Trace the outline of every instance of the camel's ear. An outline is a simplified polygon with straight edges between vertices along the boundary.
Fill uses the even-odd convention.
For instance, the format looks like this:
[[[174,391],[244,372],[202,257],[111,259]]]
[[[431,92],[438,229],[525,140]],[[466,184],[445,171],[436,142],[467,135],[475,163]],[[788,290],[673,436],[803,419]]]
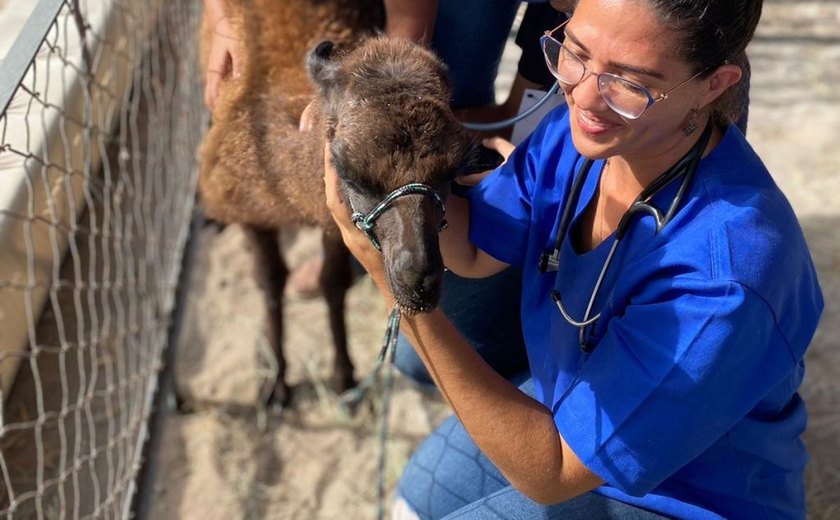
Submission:
[[[307,58],[306,67],[308,73],[312,81],[316,85],[323,95],[328,93],[337,86],[341,87],[339,78],[340,74],[339,68],[336,60],[331,59],[335,45],[330,40],[325,40],[318,44],[309,54]]]

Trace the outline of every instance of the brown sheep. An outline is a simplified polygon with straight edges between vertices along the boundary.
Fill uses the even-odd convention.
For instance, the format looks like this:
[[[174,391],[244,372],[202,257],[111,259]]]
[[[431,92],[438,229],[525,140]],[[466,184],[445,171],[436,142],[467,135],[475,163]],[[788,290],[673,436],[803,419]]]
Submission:
[[[202,205],[209,217],[223,223],[242,223],[255,246],[258,277],[271,313],[268,334],[278,359],[279,374],[271,399],[284,403],[290,394],[284,378],[285,364],[282,351],[282,294],[288,271],[278,248],[277,229],[296,224],[314,224],[324,228],[325,265],[320,281],[328,305],[331,330],[336,348],[333,387],[340,392],[354,385],[353,368],[348,354],[344,317],[344,296],[352,281],[348,253],[325,206],[323,187],[323,151],[327,139],[347,198],[357,210],[368,212],[392,191],[409,183],[425,183],[445,196],[450,182],[462,165],[473,142],[449,110],[449,90],[443,66],[432,53],[410,42],[372,38],[360,44],[359,38],[369,38],[375,25],[361,13],[374,13],[371,0],[243,0],[231,6],[240,31],[246,35],[240,76],[223,81],[202,152],[199,186]],[[404,312],[427,311],[437,305],[443,268],[438,247],[438,228],[444,215],[432,197],[417,193],[398,199],[375,225],[393,292]],[[312,98],[312,132],[298,132],[299,115]],[[325,37],[337,43],[326,42],[307,52]]]

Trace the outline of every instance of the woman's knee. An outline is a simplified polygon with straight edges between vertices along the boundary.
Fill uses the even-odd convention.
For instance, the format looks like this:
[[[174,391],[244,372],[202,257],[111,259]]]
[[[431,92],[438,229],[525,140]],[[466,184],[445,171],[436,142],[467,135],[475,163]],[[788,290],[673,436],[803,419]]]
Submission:
[[[409,461],[398,486],[397,495],[421,518],[440,518],[508,485],[503,476],[481,452],[455,417],[450,417],[419,446]]]

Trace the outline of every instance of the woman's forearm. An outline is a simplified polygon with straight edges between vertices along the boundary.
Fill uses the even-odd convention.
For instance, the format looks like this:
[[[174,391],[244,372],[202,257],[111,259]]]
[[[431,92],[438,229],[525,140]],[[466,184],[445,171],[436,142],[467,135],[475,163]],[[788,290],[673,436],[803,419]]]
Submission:
[[[441,252],[445,266],[461,277],[470,278],[482,278],[490,276],[499,272],[509,265],[495,259],[473,245],[469,240],[469,201],[460,197],[449,195],[446,204],[446,215],[449,226],[439,236]]]
[[[498,374],[477,354],[439,311],[403,318],[403,331],[408,337],[425,364],[441,392],[450,404],[472,438],[482,451],[520,492],[539,503],[556,503],[581,494],[599,485],[601,481],[587,470],[561,439],[550,411],[546,407],[517,389]]]

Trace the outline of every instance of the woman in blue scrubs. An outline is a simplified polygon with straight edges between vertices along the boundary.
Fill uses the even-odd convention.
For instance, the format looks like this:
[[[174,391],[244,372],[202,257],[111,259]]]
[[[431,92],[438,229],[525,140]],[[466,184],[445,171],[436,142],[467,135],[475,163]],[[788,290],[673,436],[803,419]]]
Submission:
[[[804,376],[803,355],[814,333],[823,304],[812,261],[792,209],[741,132],[733,125],[728,103],[743,74],[737,62],[753,34],[761,12],[762,0],[580,0],[571,20],[542,39],[547,62],[565,92],[568,106],[554,111],[506,163],[469,190],[468,198],[447,200],[448,229],[440,235],[446,266],[463,276],[487,277],[512,264],[523,268],[522,320],[531,376],[519,389],[497,374],[475,353],[440,311],[403,317],[402,328],[455,412],[414,454],[400,484],[395,512],[408,518],[805,518],[803,469],[808,457],[800,438],[806,424],[806,410],[797,390]],[[378,253],[352,224],[334,171],[327,160],[327,199],[349,247],[371,274],[389,305],[393,303]]]

